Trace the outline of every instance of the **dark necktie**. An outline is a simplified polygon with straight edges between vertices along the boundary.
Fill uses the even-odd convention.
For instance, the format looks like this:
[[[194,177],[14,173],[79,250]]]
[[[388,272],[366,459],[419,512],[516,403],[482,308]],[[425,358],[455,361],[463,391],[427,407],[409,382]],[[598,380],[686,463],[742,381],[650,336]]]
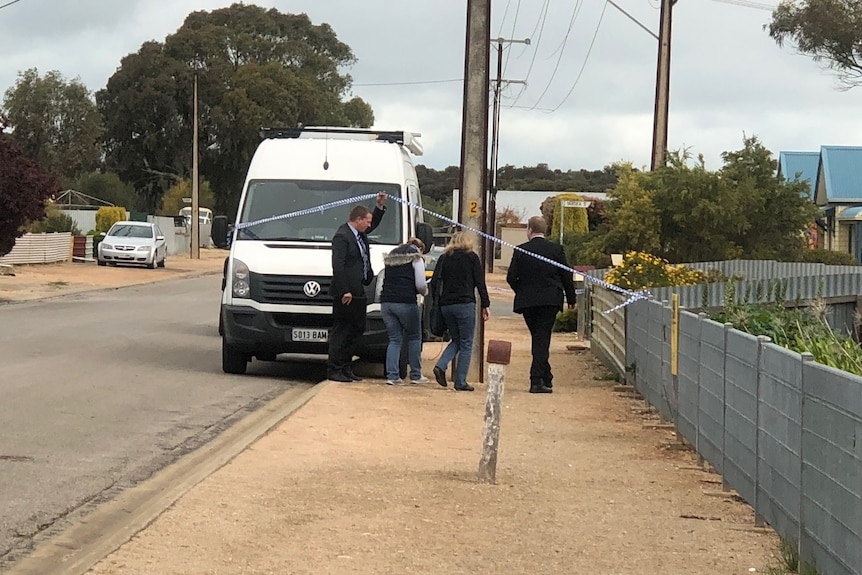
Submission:
[[[368,255],[366,250],[366,246],[361,236],[357,236],[357,240],[361,254],[363,263],[363,280],[368,277],[369,271],[369,266]]]

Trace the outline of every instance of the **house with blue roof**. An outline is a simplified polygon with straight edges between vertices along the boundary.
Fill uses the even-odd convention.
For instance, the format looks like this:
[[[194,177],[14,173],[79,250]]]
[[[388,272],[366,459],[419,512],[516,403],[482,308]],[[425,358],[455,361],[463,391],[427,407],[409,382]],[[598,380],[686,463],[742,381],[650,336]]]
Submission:
[[[820,152],[804,152],[793,151],[789,152],[780,152],[779,159],[778,176],[783,178],[788,181],[800,180],[809,184],[809,199],[814,202],[815,196],[815,188],[817,180],[817,175],[820,159]]]
[[[834,251],[846,251],[854,255],[857,262],[862,264],[862,146],[821,146],[815,189],[815,202],[823,210],[826,220],[825,248]]]

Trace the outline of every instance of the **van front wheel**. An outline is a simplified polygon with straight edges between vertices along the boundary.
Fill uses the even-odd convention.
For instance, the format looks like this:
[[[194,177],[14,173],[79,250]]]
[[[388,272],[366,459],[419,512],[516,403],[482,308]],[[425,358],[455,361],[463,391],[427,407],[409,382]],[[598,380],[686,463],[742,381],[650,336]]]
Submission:
[[[228,344],[224,338],[222,338],[222,368],[225,373],[242,375],[246,373],[249,357]]]

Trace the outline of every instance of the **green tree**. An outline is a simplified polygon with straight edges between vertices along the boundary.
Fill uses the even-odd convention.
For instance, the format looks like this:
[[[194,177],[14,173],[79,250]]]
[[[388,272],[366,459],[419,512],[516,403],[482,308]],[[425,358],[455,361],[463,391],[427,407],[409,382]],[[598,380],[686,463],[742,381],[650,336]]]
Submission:
[[[126,181],[134,183],[151,211],[160,205],[163,194],[181,179],[190,177],[194,75],[198,75],[201,176],[212,183],[215,200],[214,209],[225,214],[235,211],[250,158],[260,141],[259,130],[262,126],[294,127],[308,125],[368,127],[373,121],[372,108],[358,97],[345,102],[352,78],[341,71],[356,61],[350,48],[339,40],[328,24],[313,25],[305,14],[293,15],[252,5],[234,4],[226,8],[191,13],[180,28],[162,42],[145,43],[137,53],[127,56],[104,90],[97,93],[97,102],[106,120],[108,164]]]
[[[790,182],[779,179],[777,174],[778,162],[756,137],[744,139],[744,147],[736,151],[729,151],[722,154],[724,165],[719,174],[721,178],[735,188],[742,208],[742,215],[748,222],[745,231],[730,238],[748,258],[790,260],[798,258],[805,247],[804,229],[820,214],[818,208],[809,200],[805,183],[794,181]]]
[[[190,206],[192,204],[184,202],[184,198],[191,198],[192,194],[192,184],[190,179],[182,179],[170,188],[163,198],[161,213],[165,215],[177,215],[183,207]],[[214,196],[209,182],[204,180],[199,182],[199,207],[204,207],[213,209],[214,203]]]
[[[20,147],[11,136],[3,131],[5,124],[0,116],[0,207],[0,256],[5,255],[14,247],[16,238],[22,236],[28,223],[41,220],[45,215],[45,201],[60,189],[54,176],[43,169],[35,162],[24,154]]]
[[[14,130],[11,135],[18,143],[27,156],[58,177],[62,186],[68,186],[78,175],[96,168],[99,164],[102,154],[102,125],[99,113],[88,89],[77,79],[66,81],[58,71],[50,71],[41,78],[36,68],[19,73],[17,83],[4,94],[3,107],[10,126]]]
[[[744,138],[743,149],[723,153],[724,166],[718,171],[707,170],[701,157],[692,164],[687,153],[678,151],[668,154],[668,165],[648,173],[637,172],[627,164],[618,165],[618,185],[609,193],[604,222],[588,235],[567,239],[566,244],[578,264],[603,265],[610,253],[646,252],[675,263],[733,259],[739,257],[789,259],[798,258],[804,244],[804,231],[813,221],[818,209],[808,200],[804,185],[797,182],[786,182],[777,178],[777,162],[756,137]]]
[[[781,46],[788,44],[795,45],[800,53],[810,55],[815,61],[836,72],[841,82],[848,88],[856,86],[862,82],[862,2],[846,0],[803,0],[799,2],[783,0],[773,12],[772,21],[764,27],[772,38]]]
[[[72,188],[79,192],[104,201],[116,206],[120,206],[132,211],[141,208],[139,200],[132,186],[122,181],[117,174],[110,172],[103,173],[99,172],[90,172],[81,176],[73,183]]]

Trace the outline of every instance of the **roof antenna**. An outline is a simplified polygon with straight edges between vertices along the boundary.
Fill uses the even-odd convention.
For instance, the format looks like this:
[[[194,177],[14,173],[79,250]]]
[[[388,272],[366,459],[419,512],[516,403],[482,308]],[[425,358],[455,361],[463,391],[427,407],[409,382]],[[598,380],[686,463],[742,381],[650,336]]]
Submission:
[[[329,169],[328,154],[328,128],[325,132],[325,159],[323,164],[323,168],[325,171]]]

